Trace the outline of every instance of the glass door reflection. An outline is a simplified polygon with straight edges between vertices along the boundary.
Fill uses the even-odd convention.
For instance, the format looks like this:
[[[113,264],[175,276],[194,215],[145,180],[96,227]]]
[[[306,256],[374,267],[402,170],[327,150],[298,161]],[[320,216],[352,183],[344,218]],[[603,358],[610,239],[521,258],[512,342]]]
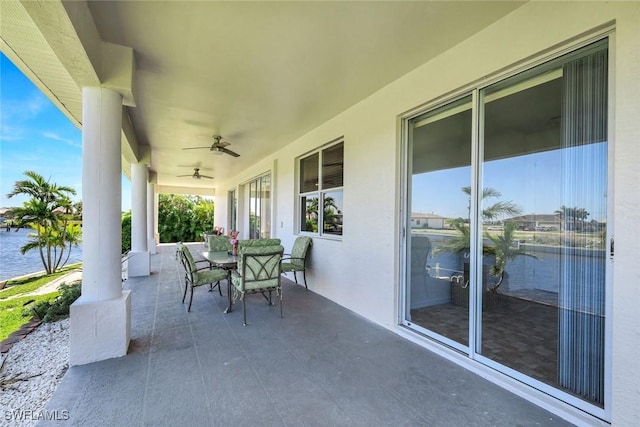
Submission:
[[[407,240],[407,266],[406,319],[410,324],[424,329],[427,334],[434,333],[454,343],[468,346],[469,334],[469,254],[470,240],[469,217],[469,196],[465,190],[471,186],[471,95],[412,119],[409,124],[410,141],[409,146],[411,161],[409,182],[410,188],[410,236]]]

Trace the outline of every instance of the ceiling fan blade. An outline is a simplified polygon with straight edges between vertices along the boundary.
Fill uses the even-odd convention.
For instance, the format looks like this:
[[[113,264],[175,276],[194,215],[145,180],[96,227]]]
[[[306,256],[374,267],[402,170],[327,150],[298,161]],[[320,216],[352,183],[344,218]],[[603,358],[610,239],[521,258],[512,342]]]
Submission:
[[[202,178],[210,179],[214,179],[214,177],[205,175],[198,175]]]
[[[192,177],[193,175],[194,174],[191,174],[187,175],[179,175],[176,177]]]
[[[211,146],[204,146],[200,147],[194,147],[182,148],[182,150],[186,150],[201,149],[211,149]]]
[[[220,148],[219,151],[221,151],[234,157],[239,157],[240,155],[228,149],[224,148]]]

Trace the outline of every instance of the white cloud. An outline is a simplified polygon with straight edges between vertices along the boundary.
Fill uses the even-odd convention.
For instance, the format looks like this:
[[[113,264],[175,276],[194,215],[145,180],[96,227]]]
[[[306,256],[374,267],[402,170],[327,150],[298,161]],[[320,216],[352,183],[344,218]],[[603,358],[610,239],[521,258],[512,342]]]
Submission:
[[[66,138],[62,137],[57,134],[53,132],[48,132],[46,131],[41,134],[46,138],[55,140],[63,142],[73,147],[82,148],[82,143],[77,142],[71,139]]]
[[[32,118],[38,115],[42,111],[49,106],[49,100],[45,96],[38,92],[34,92],[31,97],[22,101],[23,106],[23,110],[29,113]]]
[[[3,99],[1,107],[2,113],[0,116],[0,140],[7,141],[15,141],[24,139],[32,128],[31,121],[35,118],[43,111],[48,108],[50,104],[47,98],[39,92],[33,92],[25,99],[21,100]]]
[[[24,134],[24,129],[20,127],[11,126],[4,123],[0,124],[0,140],[9,142],[12,141],[18,141],[22,139]],[[4,122],[4,117],[3,120]]]

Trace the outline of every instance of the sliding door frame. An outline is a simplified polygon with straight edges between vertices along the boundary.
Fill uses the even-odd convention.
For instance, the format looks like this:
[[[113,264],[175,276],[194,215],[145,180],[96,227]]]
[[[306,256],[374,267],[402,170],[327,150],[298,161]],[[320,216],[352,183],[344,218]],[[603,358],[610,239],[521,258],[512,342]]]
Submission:
[[[505,375],[553,397],[569,405],[606,421],[611,421],[612,364],[613,264],[614,194],[615,98],[615,35],[613,27],[607,27],[589,35],[581,37],[566,45],[554,48],[535,57],[531,57],[512,67],[448,93],[398,116],[401,160],[400,192],[399,197],[401,210],[399,248],[399,267],[398,324],[422,336],[454,350],[470,359],[495,370],[496,378]],[[604,404],[602,408],[484,356],[479,351],[482,340],[481,330],[482,298],[477,289],[482,280],[482,257],[481,204],[479,186],[482,181],[482,171],[484,123],[481,92],[490,86],[603,39],[608,39],[608,117],[607,212],[605,290],[604,387]],[[472,261],[469,274],[475,280],[469,296],[469,345],[465,346],[407,320],[410,309],[409,301],[410,271],[409,247],[411,232],[411,174],[413,169],[411,120],[425,113],[455,101],[472,94],[471,189],[471,203],[470,220]]]

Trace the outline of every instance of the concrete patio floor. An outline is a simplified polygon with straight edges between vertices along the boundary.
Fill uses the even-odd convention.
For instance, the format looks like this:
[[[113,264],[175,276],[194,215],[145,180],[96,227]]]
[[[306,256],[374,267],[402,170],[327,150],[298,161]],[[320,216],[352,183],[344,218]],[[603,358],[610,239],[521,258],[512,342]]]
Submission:
[[[127,280],[124,286],[132,291],[131,342],[129,354],[121,358],[70,368],[48,405],[48,411],[68,411],[70,419],[63,424],[89,426],[303,426],[553,426],[570,425],[558,417],[328,300],[284,279],[284,318],[280,318],[277,306],[271,307],[259,296],[248,297],[248,327],[242,327],[242,304],[237,304],[233,313],[223,314],[227,298],[203,287],[196,289],[191,313],[181,302],[181,281],[172,246],[160,246],[158,254],[152,256],[152,276]],[[63,421],[48,421],[37,425],[61,425]]]

